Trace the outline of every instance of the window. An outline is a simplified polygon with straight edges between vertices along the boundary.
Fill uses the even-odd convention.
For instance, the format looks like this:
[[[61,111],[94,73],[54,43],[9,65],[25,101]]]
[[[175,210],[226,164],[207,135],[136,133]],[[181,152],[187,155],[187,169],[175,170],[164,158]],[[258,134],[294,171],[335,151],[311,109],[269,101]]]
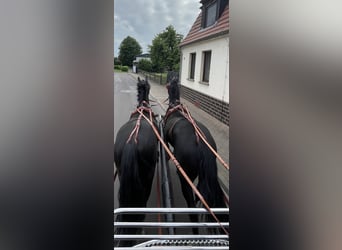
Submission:
[[[194,80],[195,70],[196,57],[196,53],[190,53],[189,64],[190,62],[189,78],[189,79]]]
[[[202,73],[203,71],[202,78],[202,82],[210,83],[209,82],[210,65],[211,61],[211,51],[204,51],[203,54],[203,66]]]
[[[208,27],[214,24],[216,20],[217,14],[217,3],[215,0],[215,2],[211,4],[206,7],[205,8],[205,17],[204,28],[207,27]]]
[[[219,15],[220,17],[223,12],[225,8],[228,4],[229,1],[227,0],[220,0],[219,3]]]

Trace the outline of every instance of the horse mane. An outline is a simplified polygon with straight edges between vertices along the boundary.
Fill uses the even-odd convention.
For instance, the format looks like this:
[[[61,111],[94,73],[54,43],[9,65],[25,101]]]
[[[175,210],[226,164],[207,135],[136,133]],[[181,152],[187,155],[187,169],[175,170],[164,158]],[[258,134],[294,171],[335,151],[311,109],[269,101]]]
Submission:
[[[169,100],[171,105],[179,104],[180,102],[180,93],[178,81],[178,78],[175,77],[171,80],[170,84],[169,89]]]
[[[142,102],[145,101],[148,103],[149,103],[149,98],[150,84],[148,82],[147,77],[146,80],[141,80],[139,76],[138,78],[137,89],[137,95],[138,107],[141,106]]]

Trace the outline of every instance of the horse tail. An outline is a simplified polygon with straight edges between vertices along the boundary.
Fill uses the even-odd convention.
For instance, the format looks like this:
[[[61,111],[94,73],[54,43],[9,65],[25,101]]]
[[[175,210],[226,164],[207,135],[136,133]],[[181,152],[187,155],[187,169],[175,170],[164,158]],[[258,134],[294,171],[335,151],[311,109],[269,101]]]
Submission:
[[[143,189],[140,178],[139,169],[137,149],[137,144],[131,143],[126,143],[122,152],[121,162],[120,167],[121,171],[119,197],[120,207],[134,207],[134,204],[138,201],[135,197],[141,195],[141,192]]]
[[[225,196],[223,191],[219,183],[217,173],[217,168],[216,157],[213,153],[204,142],[200,141],[199,146],[200,158],[198,184],[197,187],[200,192],[207,203],[211,208],[223,208],[227,207],[225,200]],[[228,214],[221,214],[217,215],[218,219],[222,222],[228,222]],[[209,214],[207,217],[211,219],[209,220],[213,220]]]
[[[119,207],[142,207],[143,197],[143,186],[140,178],[137,149],[137,145],[130,142],[125,144],[122,153],[120,166],[121,172],[120,178],[119,199]],[[130,222],[135,221],[141,221],[144,219],[144,215],[132,214],[123,214],[118,216],[118,221]],[[137,234],[138,230],[135,228],[117,228],[115,233],[120,234]],[[119,241],[113,244],[116,246],[123,246],[127,247],[135,244],[135,241]]]

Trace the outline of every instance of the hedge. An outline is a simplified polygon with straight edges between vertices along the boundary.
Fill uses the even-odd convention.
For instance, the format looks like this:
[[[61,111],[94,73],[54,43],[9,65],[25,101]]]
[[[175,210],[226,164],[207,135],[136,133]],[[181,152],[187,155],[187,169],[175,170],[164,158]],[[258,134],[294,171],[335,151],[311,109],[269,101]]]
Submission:
[[[122,66],[121,69],[121,71],[126,72],[128,72],[128,66]]]

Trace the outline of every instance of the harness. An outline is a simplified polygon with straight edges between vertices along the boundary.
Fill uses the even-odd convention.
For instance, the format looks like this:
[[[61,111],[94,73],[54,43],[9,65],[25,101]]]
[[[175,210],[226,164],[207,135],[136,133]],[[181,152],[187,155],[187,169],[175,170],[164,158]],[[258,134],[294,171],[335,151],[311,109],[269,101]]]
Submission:
[[[175,165],[178,170],[183,176],[194,192],[207,210],[221,227],[224,232],[228,235],[227,231],[222,225],[199,191],[189,178],[181,166],[164,141],[161,137],[153,122],[153,113],[151,108],[149,104],[145,101],[141,102],[147,106],[142,105],[138,107],[131,115],[131,117],[136,114],[139,113],[137,120],[137,122],[128,139],[126,142],[127,143],[131,140],[134,134],[134,140],[137,144],[137,137],[139,130],[140,126],[141,118],[144,118],[150,125],[157,137],[162,146],[165,150]],[[197,140],[199,136],[215,154],[224,164],[224,165],[228,170],[228,165],[224,163],[222,159],[218,155],[215,151],[206,140],[204,135],[190,114],[187,108],[182,105],[183,104],[179,104],[174,107],[168,110],[164,118],[164,125],[171,114],[176,111],[180,111],[183,116],[179,117],[173,122],[171,127],[171,131],[177,122],[184,118],[190,121],[190,122],[194,127],[196,132]],[[144,111],[149,114],[149,118],[145,116]],[[114,177],[114,181],[117,174],[115,172]]]
[[[136,123],[136,124],[129,136],[126,142],[126,144],[130,142],[134,134],[134,141],[136,145],[138,143],[138,139],[137,139],[140,127],[142,116],[143,118],[143,112],[147,112],[149,115],[150,120],[152,121],[154,114],[151,107],[149,103],[145,101],[142,101],[141,106],[137,107],[138,108],[134,111],[132,113],[130,117],[131,118],[135,115],[139,113],[139,115],[136,119],[135,117]]]
[[[195,134],[197,139],[197,144],[199,141],[199,136],[202,140],[209,148],[214,154],[217,158],[227,170],[230,169],[228,165],[216,151],[212,147],[208,142],[206,137],[203,132],[199,127],[196,122],[192,117],[188,109],[180,103],[180,104],[177,105],[169,109],[168,110],[164,118],[164,124],[166,124],[166,122],[169,117],[173,112],[178,111],[182,114],[184,118],[185,118],[191,123],[195,130]],[[171,132],[175,125],[180,119],[179,120],[175,120],[171,127]]]
[[[169,118],[167,123],[166,124],[166,120],[164,124],[164,129],[166,132],[169,138],[172,137],[172,132],[174,127],[180,120],[184,120],[185,118],[181,116],[177,116],[179,117],[171,117]]]
[[[180,104],[168,109],[166,114],[164,118],[165,129],[170,137],[171,137],[174,126],[181,120],[185,119],[189,121],[190,123],[194,128],[196,139],[197,144],[199,143],[199,139],[200,135],[205,138],[205,141],[207,139],[205,135],[201,129],[199,127],[196,122],[191,115],[188,109],[180,103]],[[179,112],[182,116],[177,117],[173,118],[170,118],[170,115],[177,111],[179,111]],[[171,123],[168,123],[171,125],[167,125],[167,123],[166,123],[168,119],[171,119]]]
[[[162,145],[165,150],[170,157],[170,158],[174,163],[179,172],[180,172],[192,189],[204,206],[207,210],[221,227],[224,232],[228,235],[229,235],[226,229],[224,228],[219,220],[207,203],[200,192],[198,190],[187,175],[186,173],[181,166],[166,144],[159,134],[159,133],[153,124],[152,121],[147,118],[143,113],[143,112],[138,110],[138,111],[145,119],[151,126],[155,133],[159,141]],[[205,138],[201,137],[202,141]],[[178,105],[174,107],[175,109]]]

